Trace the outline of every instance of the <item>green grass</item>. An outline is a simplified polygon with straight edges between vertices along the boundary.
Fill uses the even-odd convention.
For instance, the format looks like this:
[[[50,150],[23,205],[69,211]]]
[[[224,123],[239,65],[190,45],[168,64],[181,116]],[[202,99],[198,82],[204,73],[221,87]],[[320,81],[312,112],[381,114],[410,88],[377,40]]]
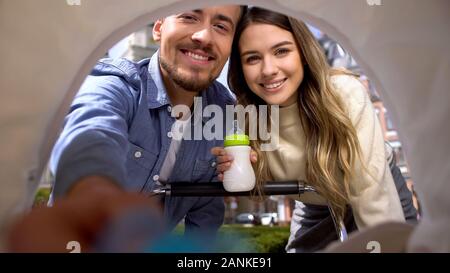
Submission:
[[[33,206],[44,206],[47,204],[50,194],[50,188],[39,188],[35,196]]]
[[[243,253],[247,252],[264,253],[283,253],[289,237],[290,231],[289,226],[282,227],[276,226],[272,227],[266,226],[257,226],[247,227],[240,225],[223,225],[219,231],[217,243],[217,247],[213,250],[214,252],[233,253]],[[173,234],[181,236],[184,230],[184,225],[178,225]]]

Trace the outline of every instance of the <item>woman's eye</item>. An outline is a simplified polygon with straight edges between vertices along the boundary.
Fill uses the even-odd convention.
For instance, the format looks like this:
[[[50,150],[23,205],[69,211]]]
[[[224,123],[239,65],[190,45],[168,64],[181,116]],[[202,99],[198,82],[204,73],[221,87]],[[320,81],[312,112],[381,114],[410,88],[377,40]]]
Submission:
[[[290,50],[285,48],[279,48],[281,49],[277,49],[275,53],[275,55],[284,55],[290,52]]]
[[[257,56],[250,56],[245,59],[246,63],[247,63],[251,64],[257,62],[259,59],[259,57]]]

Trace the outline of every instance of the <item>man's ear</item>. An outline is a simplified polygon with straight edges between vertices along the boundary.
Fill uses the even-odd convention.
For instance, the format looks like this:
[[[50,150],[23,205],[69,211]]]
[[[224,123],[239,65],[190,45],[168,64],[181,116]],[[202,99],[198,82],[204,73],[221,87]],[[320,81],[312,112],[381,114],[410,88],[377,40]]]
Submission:
[[[154,23],[153,30],[153,40],[157,42],[159,42],[161,39],[161,30],[163,22],[163,19],[159,19]]]

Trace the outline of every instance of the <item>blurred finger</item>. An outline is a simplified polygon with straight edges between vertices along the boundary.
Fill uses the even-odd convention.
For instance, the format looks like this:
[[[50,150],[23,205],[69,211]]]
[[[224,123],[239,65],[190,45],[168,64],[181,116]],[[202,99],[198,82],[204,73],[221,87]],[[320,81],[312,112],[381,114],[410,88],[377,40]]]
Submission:
[[[222,173],[230,169],[231,166],[231,162],[225,162],[227,163],[222,163],[217,165],[217,168],[216,168],[218,172]]]
[[[216,156],[219,156],[226,155],[226,152],[223,147],[214,147],[211,149],[211,153]]]
[[[251,150],[250,157],[250,159],[252,163],[256,163],[257,161],[257,153],[253,150]]]
[[[251,155],[251,158],[250,159],[252,163],[256,163],[257,161],[257,155]]]
[[[224,155],[220,156],[217,156],[217,163],[220,164],[233,161],[234,159],[235,158],[231,155]]]

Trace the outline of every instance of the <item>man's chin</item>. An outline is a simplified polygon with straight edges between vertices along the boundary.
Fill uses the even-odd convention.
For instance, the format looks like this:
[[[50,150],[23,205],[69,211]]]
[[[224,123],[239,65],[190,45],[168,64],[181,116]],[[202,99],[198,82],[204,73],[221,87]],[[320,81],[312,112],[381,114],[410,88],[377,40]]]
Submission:
[[[206,89],[212,84],[214,80],[198,80],[191,78],[189,80],[185,80],[177,81],[175,79],[175,83],[179,86],[186,91],[191,92],[198,92],[202,91]]]
[[[177,85],[183,89],[190,92],[199,92],[204,90],[208,88],[220,74],[216,73],[218,75],[213,75],[211,72],[212,70],[205,71],[196,69],[191,67],[188,69],[182,66],[175,66],[171,65],[166,62],[161,58],[160,60],[161,68],[167,72],[167,76]]]
[[[198,75],[194,75],[187,73],[183,75],[181,76],[183,77],[174,77],[173,79],[177,85],[184,89],[185,90],[191,92],[199,92],[204,90],[208,88],[214,81],[217,77],[208,76],[204,77],[198,77]]]

